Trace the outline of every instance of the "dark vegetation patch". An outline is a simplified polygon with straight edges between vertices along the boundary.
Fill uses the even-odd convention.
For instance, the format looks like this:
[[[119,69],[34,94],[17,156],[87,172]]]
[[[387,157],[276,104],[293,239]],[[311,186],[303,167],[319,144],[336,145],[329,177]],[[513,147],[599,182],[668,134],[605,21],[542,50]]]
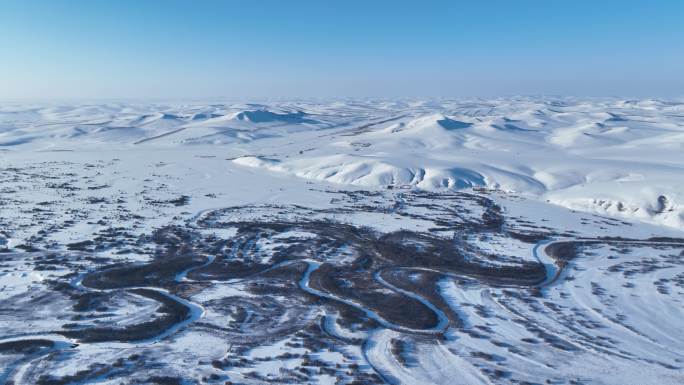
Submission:
[[[0,353],[10,353],[33,354],[41,350],[51,348],[54,346],[54,342],[49,340],[39,339],[28,339],[24,340],[19,340],[0,343]]]
[[[174,325],[187,319],[190,315],[190,309],[186,306],[180,303],[166,295],[154,290],[148,289],[130,289],[129,292],[152,299],[161,303],[161,305],[157,312],[162,314],[162,316],[149,321],[119,328],[113,327],[91,327],[78,330],[64,331],[59,333],[70,338],[75,338],[83,342],[93,342],[120,341],[124,342],[137,341],[148,339],[155,337]]]
[[[152,340],[189,318],[191,309],[172,295],[195,300],[215,289],[218,294],[200,303],[212,316],[194,321],[191,331],[211,334],[232,344],[222,359],[196,363],[218,371],[251,367],[264,361],[303,359],[301,366],[281,371],[275,379],[253,372],[246,376],[263,383],[309,383],[319,373],[347,379],[346,383],[381,383],[384,379],[370,367],[360,367],[352,356],[337,366],[320,359],[316,352],[350,354],[340,347],[351,344],[362,348],[364,339],[336,336],[335,326],[365,332],[387,324],[367,315],[366,308],[383,320],[403,328],[417,329],[420,333],[406,332],[390,341],[391,354],[406,368],[414,364],[415,342],[436,343],[434,338],[448,338],[433,331],[442,312],[448,317],[449,326],[476,339],[486,340],[515,354],[522,353],[518,345],[543,346],[568,352],[577,352],[580,341],[565,340],[532,321],[514,305],[520,305],[556,317],[567,317],[568,309],[543,299],[544,266],[538,262],[488,264],[482,261],[506,262],[504,256],[490,255],[468,243],[473,239],[485,240],[506,237],[531,244],[560,235],[517,217],[513,226],[495,202],[483,194],[457,193],[402,192],[394,188],[393,199],[387,199],[387,192],[369,191],[335,192],[336,208],[314,209],[291,205],[230,207],[206,213],[197,220],[158,229],[149,235],[137,236],[127,227],[110,224],[110,218],[87,219],[101,227],[89,240],[67,244],[65,253],[44,253],[32,262],[36,270],[69,269],[73,272],[46,283],[70,301],[58,318],[64,322],[60,334],[84,342]],[[516,317],[512,320],[531,334],[514,345],[494,340],[495,328],[486,322],[470,326],[467,319],[460,319],[457,306],[466,306],[485,321],[500,316],[485,305],[450,304],[440,294],[438,283],[445,278],[462,285],[473,284],[504,289],[491,291],[492,298]],[[629,252],[635,241],[618,237],[550,243],[545,250],[563,270],[573,260],[588,253],[591,245],[612,245],[615,257]],[[428,230],[402,230],[385,233],[361,226],[330,220],[330,215],[354,215],[360,213],[388,214],[394,220],[408,219],[433,222]],[[143,358],[95,364],[68,377],[41,376],[36,382],[51,385],[121,377]],[[645,258],[638,263],[615,263],[608,270],[630,276],[667,268],[681,260],[681,254],[658,260]],[[129,324],[116,325],[111,319],[121,318],[122,306],[138,305],[126,298],[132,294],[158,303],[158,308],[148,317]],[[496,382],[513,376],[502,368],[502,357],[488,352],[475,351],[467,353],[482,365],[481,371]],[[0,352],[35,353],[55,347],[47,340],[28,339],[0,344]],[[286,347],[307,350],[305,354],[286,352],[273,357],[248,359],[245,355],[255,347],[275,343],[287,338]],[[172,371],[166,376],[152,376],[153,369],[135,383],[181,384],[187,379]],[[659,294],[668,295],[684,285],[683,275],[653,282]],[[101,257],[100,249],[148,256],[145,262],[130,262]],[[47,228],[16,248],[31,252],[44,245],[53,228]],[[53,207],[58,204],[51,201],[37,206],[36,218],[54,219]],[[590,287],[599,300],[610,301],[609,292],[596,281]],[[186,205],[188,197],[146,202],[153,205]],[[33,295],[30,304],[45,306],[56,297]],[[202,383],[223,383],[230,375],[205,375]],[[671,238],[652,238],[653,245],[676,244],[682,241]],[[66,228],[86,219],[69,216],[58,224]],[[212,235],[210,229],[235,229],[235,235]],[[598,329],[601,325],[575,318],[586,330]],[[608,350],[613,341],[596,339],[591,344]],[[221,292],[222,286],[243,291],[244,296]],[[337,299],[304,290],[306,284]],[[72,283],[86,271],[81,287]],[[309,268],[315,267],[308,282],[304,281]],[[69,186],[55,187],[67,191]]]

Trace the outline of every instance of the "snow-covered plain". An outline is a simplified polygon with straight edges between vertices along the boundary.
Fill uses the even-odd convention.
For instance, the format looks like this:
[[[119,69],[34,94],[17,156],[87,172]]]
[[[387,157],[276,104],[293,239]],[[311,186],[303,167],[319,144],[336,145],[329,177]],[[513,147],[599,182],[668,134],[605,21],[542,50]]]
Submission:
[[[285,383],[426,383],[684,384],[684,311],[684,103],[651,100],[520,98],[516,99],[404,101],[370,100],[163,104],[109,103],[1,103],[0,117],[0,383],[27,384],[88,383],[114,384]]]

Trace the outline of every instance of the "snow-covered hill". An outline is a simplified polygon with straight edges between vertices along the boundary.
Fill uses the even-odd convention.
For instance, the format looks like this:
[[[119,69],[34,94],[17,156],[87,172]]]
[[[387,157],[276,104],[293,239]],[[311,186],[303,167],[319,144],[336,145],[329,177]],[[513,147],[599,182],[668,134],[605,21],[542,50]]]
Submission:
[[[464,101],[362,101],[164,105],[158,104],[0,105],[0,384],[212,384],[216,383],[399,384],[684,384],[684,268],[683,183],[684,104],[650,101],[547,99],[503,99]]]
[[[259,104],[200,104],[176,105],[119,103],[115,104],[48,105],[0,104],[0,148],[6,158],[17,152],[48,150],[89,150],[138,147],[182,151],[188,146],[220,146],[234,165],[340,184],[372,187],[415,188],[436,191],[481,187],[518,192],[530,198],[551,202],[565,207],[675,227],[684,229],[684,103],[650,100],[545,98],[405,101],[370,100],[275,102]]]

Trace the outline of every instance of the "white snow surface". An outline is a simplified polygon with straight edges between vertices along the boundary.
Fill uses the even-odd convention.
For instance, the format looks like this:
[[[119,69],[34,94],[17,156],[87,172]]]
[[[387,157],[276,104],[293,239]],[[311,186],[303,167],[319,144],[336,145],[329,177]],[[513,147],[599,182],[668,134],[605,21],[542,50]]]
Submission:
[[[684,102],[650,100],[551,98],[506,98],[496,99],[409,101],[405,100],[275,101],[258,104],[220,103],[162,104],[107,103],[79,104],[41,103],[0,103],[0,157],[7,158],[32,151],[112,150],[116,149],[186,151],[188,146],[216,148],[237,166],[336,184],[370,187],[412,187],[435,191],[469,188],[478,186],[523,194],[528,197],[574,209],[684,229]]]

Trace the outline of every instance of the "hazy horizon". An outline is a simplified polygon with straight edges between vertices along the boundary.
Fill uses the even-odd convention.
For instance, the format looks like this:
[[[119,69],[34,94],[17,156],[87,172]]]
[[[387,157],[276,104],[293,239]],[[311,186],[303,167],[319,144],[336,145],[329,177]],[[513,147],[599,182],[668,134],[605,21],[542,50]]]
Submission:
[[[333,4],[307,1],[292,3],[265,1],[254,4],[226,1],[185,2],[177,1],[118,2],[46,1],[24,2],[9,0],[0,4],[0,48],[6,55],[0,63],[0,100],[26,99],[47,100],[74,99],[160,99],[164,100],[377,97],[425,98],[547,95],[681,98],[684,94],[683,3],[663,0],[656,6],[642,2],[607,1],[595,4],[586,0],[565,4],[538,1],[477,3],[436,1],[419,4],[381,1],[368,4],[358,1]]]
[[[306,384],[497,385],[501,384],[684,385],[684,1],[431,0],[426,1],[348,0],[0,0],[0,337],[0,385],[71,384],[129,385]]]

